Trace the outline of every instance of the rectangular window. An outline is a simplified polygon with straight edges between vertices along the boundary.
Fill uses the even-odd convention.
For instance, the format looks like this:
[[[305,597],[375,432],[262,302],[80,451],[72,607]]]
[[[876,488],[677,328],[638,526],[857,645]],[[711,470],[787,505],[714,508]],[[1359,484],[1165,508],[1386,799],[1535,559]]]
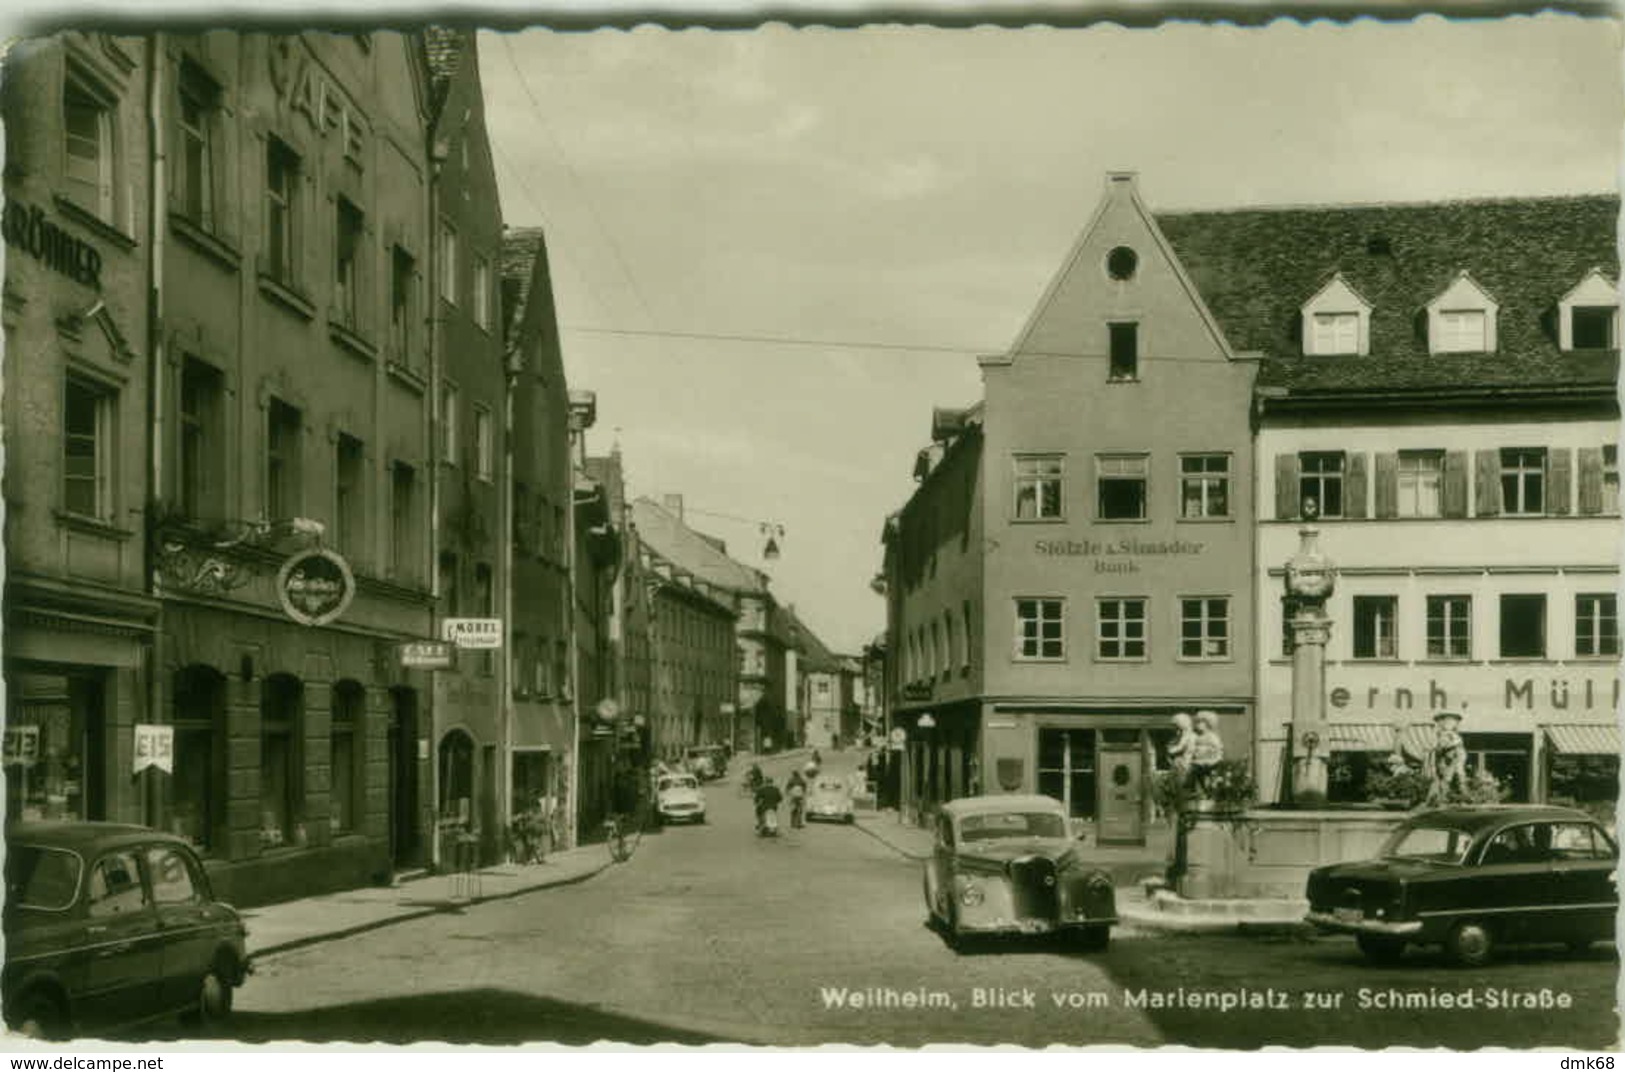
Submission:
[[[1057,519],[1062,517],[1063,458],[1059,455],[1016,457],[1015,462],[1015,517],[1019,520]]]
[[[279,400],[272,399],[268,407],[267,424],[265,509],[268,520],[281,520],[297,516],[300,508],[300,455],[302,418],[299,410]]]
[[[302,730],[300,718],[304,689],[298,679],[279,674],[266,679],[262,686],[261,712],[260,837],[262,846],[272,848],[294,842],[302,798],[300,782],[299,745]]]
[[[458,431],[459,392],[455,386],[449,383],[442,383],[441,403],[442,459],[446,464],[455,466],[459,461]]]
[[[1487,313],[1483,310],[1448,310],[1437,313],[1437,353],[1481,353],[1487,351]]]
[[[334,301],[341,324],[355,331],[359,326],[361,276],[360,263],[364,238],[364,216],[360,209],[343,197],[336,201],[335,230]]]
[[[1181,518],[1220,518],[1229,516],[1228,488],[1230,476],[1230,457],[1226,454],[1197,454],[1180,456],[1181,480]]]
[[[264,269],[268,276],[290,287],[295,281],[298,194],[300,167],[299,157],[283,143],[273,137],[267,140],[266,177],[266,225]]]
[[[1305,452],[1300,455],[1300,488],[1299,501],[1314,500],[1321,517],[1334,518],[1342,517],[1344,512],[1343,495],[1345,456],[1344,452]]]
[[[1122,520],[1144,519],[1146,514],[1148,459],[1145,455],[1101,455],[1096,458],[1098,515],[1099,519]]]
[[[491,322],[491,266],[489,260],[484,257],[476,255],[473,259],[473,293],[471,299],[473,320],[482,329],[489,330]]]
[[[1571,344],[1573,349],[1611,349],[1615,347],[1614,328],[1617,317],[1617,308],[1610,306],[1596,307],[1574,307],[1571,311]]]
[[[175,195],[181,214],[200,226],[211,230],[214,225],[213,182],[214,156],[212,131],[218,91],[209,78],[189,63],[182,68],[179,80],[178,138]]]
[[[1546,654],[1546,598],[1544,594],[1502,594],[1500,598],[1500,639],[1499,654],[1501,658],[1544,658]]]
[[[334,543],[341,552],[354,556],[364,545],[364,450],[362,440],[342,433],[338,436],[335,451],[335,482]]]
[[[449,223],[442,223],[440,238],[440,291],[442,299],[455,306],[458,302],[459,289],[458,266],[458,236],[456,231]]]
[[[94,89],[88,79],[70,67],[65,80],[63,97],[64,177],[68,192],[75,201],[103,221],[112,224],[116,223],[114,198],[116,167],[114,157],[113,108],[104,95]]]
[[[406,365],[412,365],[412,299],[416,272],[415,259],[407,252],[398,246],[393,248],[391,272],[390,346],[394,360]]]
[[[1096,655],[1100,660],[1141,660],[1147,657],[1146,599],[1097,599]]]
[[[1016,657],[1020,659],[1041,660],[1058,660],[1065,657],[1063,625],[1064,603],[1061,599],[1017,599],[1016,604],[1017,631],[1016,646]]]
[[[1543,515],[1545,507],[1544,491],[1546,452],[1544,448],[1505,448],[1500,451],[1500,470],[1502,497],[1502,512],[1507,515]]]
[[[1620,652],[1617,612],[1617,597],[1613,594],[1581,594],[1576,597],[1576,656],[1618,656]]]
[[[344,681],[333,686],[330,728],[330,828],[335,834],[356,829],[363,805],[363,794],[359,791],[364,780],[357,777],[360,769],[356,726],[364,720],[365,688],[354,681]]]
[[[1180,658],[1185,659],[1228,659],[1230,655],[1229,602],[1227,598],[1185,598],[1180,600],[1181,610],[1181,641]]]
[[[491,566],[479,562],[474,569],[474,598],[475,610],[478,615],[485,618],[492,618],[495,614],[493,575]],[[488,676],[494,672],[495,656],[491,651],[480,652],[480,671]]]
[[[1109,380],[1114,381],[1131,381],[1138,378],[1138,323],[1111,323],[1109,327],[1110,355]]]
[[[973,640],[971,610],[971,601],[962,601],[962,614],[964,641],[962,666],[968,671],[972,663],[972,646]]]
[[[114,512],[110,474],[113,430],[112,421],[114,394],[104,387],[70,376],[65,381],[63,459],[63,504],[66,512],[101,520],[111,520]]]
[[[1343,313],[1317,313],[1313,315],[1311,325],[1313,352],[1320,355],[1358,354],[1359,313]]]
[[[1619,514],[1619,476],[1616,444],[1607,444],[1602,447],[1602,494],[1601,509],[1604,514]]]
[[[216,476],[222,440],[220,422],[223,377],[219,371],[193,357],[186,357],[182,366],[179,406],[179,468],[178,477],[180,509],[189,518],[215,517],[223,514],[220,483]]]
[[[416,512],[415,502],[416,474],[413,466],[397,461],[392,467],[391,482],[391,560],[392,572],[397,579],[412,578],[414,571]]]
[[[1354,596],[1353,601],[1353,657],[1357,659],[1393,659],[1397,657],[1396,638],[1397,598],[1390,596]]]
[[[493,426],[491,412],[483,406],[476,405],[474,409],[475,424],[476,474],[481,480],[489,481],[493,478],[494,458]]]
[[[1426,602],[1427,654],[1429,658],[1469,658],[1471,653],[1471,599],[1467,596],[1428,596]]]
[[[1397,462],[1397,512],[1400,517],[1442,517],[1442,494],[1444,455],[1442,451],[1423,450],[1419,451],[1399,451]]]

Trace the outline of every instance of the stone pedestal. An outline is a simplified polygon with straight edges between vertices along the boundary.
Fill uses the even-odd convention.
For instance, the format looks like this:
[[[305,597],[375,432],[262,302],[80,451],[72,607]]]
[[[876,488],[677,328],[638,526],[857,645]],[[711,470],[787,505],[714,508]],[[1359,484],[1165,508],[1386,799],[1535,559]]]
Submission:
[[[1324,707],[1325,703],[1324,663],[1326,646],[1330,632],[1330,623],[1319,606],[1301,608],[1291,621],[1293,639],[1291,752],[1292,758],[1292,798],[1295,803],[1324,801],[1328,784],[1327,759],[1329,744]]]

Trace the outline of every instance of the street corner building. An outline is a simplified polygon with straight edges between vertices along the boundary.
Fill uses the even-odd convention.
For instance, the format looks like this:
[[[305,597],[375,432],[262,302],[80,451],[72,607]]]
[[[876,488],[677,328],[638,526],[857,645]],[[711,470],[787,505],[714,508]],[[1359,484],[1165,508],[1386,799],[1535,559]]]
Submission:
[[[489,861],[500,854],[515,783],[536,775],[516,754],[509,650],[466,652],[431,671],[404,652],[437,641],[459,615],[500,629],[510,597],[510,322],[518,293],[498,284],[505,251],[471,33],[245,33],[127,36],[71,32],[20,43],[7,59],[5,196],[6,474],[8,577],[5,630],[9,815],[144,822],[190,839],[224,898],[246,906],[389,879],[395,873],[448,863],[451,845]],[[558,350],[550,303],[531,289],[529,332]],[[568,504],[568,462],[559,446],[560,475],[535,479],[554,503]],[[563,413],[535,422],[565,442]],[[553,611],[568,623],[568,593],[560,590]],[[162,742],[138,758],[137,741]]]
[[[908,808],[983,792],[1050,794],[1102,842],[1141,843],[1161,834],[1152,793],[1179,712],[1212,711],[1228,757],[1248,759],[1266,802],[1280,799],[1286,775],[1292,686],[1282,580],[1310,499],[1340,575],[1326,674],[1332,800],[1366,800],[1365,777],[1395,752],[1421,761],[1438,711],[1461,713],[1471,769],[1493,773],[1512,800],[1592,803],[1611,812],[1617,792],[1618,370],[1616,197],[1556,197],[1444,203],[1152,213],[1130,173],[1114,173],[1086,226],[1008,353],[982,359],[984,396],[969,407],[936,409],[929,444],[915,459],[916,492],[883,526],[885,702]]]

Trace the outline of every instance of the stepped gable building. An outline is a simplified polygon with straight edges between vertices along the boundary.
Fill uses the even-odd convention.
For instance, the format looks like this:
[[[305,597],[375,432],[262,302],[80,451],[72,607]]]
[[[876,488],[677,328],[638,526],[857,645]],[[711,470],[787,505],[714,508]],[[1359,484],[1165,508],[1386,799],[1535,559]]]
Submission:
[[[1317,502],[1322,547],[1340,569],[1326,673],[1332,799],[1366,799],[1366,778],[1397,749],[1416,762],[1425,754],[1438,711],[1461,713],[1469,767],[1494,774],[1513,801],[1558,800],[1610,809],[1617,794],[1619,623],[1617,197],[1595,196],[1177,214],[1158,220],[1234,346],[1264,355],[1255,394],[1258,466],[1258,766],[1266,791],[1279,788],[1287,754],[1308,744],[1288,741],[1290,668],[1283,640],[1282,565],[1297,546],[1301,502]]]
[[[4,403],[6,788],[6,815],[13,819],[90,819],[145,822],[158,818],[142,779],[132,778],[134,725],[154,721],[151,660],[159,608],[148,581],[148,470],[151,458],[149,291],[153,233],[146,101],[156,48],[148,39],[71,32],[16,44],[7,54],[3,98],[5,145]]]
[[[510,377],[508,431],[511,454],[511,571],[508,621],[513,707],[511,729],[513,797],[516,802],[548,797],[568,815],[577,816],[578,707],[572,642],[573,470],[570,435],[570,412],[544,237],[540,229],[510,229],[503,239],[501,261],[503,320]],[[581,748],[594,748],[590,736],[583,736]]]
[[[506,409],[507,376],[497,276],[504,238],[485,116],[475,33],[430,27],[421,36],[430,82],[431,214],[437,229],[433,261],[437,369],[431,384],[436,418],[435,465],[432,470],[436,545],[435,567],[436,625],[448,618],[506,618],[509,565],[505,500],[509,486]],[[455,666],[433,674],[433,724],[437,859],[450,860],[450,839],[475,837],[480,862],[493,862],[503,850],[502,832],[511,813],[506,731],[510,690],[507,646],[499,651],[461,651]],[[395,250],[389,267],[392,277],[416,278],[422,271],[408,251]]]
[[[1074,819],[1102,841],[1142,843],[1151,831],[1153,775],[1164,766],[1173,713],[1211,709],[1230,754],[1245,754],[1252,742],[1252,443],[1248,418],[1257,361],[1231,346],[1128,174],[1113,174],[1093,215],[1008,353],[983,359],[984,398],[969,409],[936,411],[930,445],[916,460],[917,491],[885,528],[891,723],[907,732],[904,804],[926,805],[977,792],[1040,792],[1061,799]]]

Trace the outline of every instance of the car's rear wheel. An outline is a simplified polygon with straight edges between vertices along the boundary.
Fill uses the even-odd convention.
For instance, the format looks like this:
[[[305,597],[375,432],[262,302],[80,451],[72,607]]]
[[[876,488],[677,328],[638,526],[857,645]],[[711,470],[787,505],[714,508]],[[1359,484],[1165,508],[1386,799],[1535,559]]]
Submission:
[[[223,1024],[230,1016],[234,999],[234,990],[231,980],[237,975],[223,954],[204,975],[198,985],[195,1002],[184,1018],[188,1025],[205,1029]]]
[[[1475,919],[1459,923],[1451,929],[1445,943],[1446,953],[1453,962],[1462,967],[1478,967],[1488,963],[1493,958],[1495,942],[1494,936],[1487,926]]]
[[[61,1002],[50,993],[36,990],[22,997],[11,1019],[13,1030],[23,1037],[41,1040],[57,1040],[67,1037],[67,1018]]]
[[[1406,944],[1403,939],[1375,935],[1359,934],[1356,938],[1356,943],[1360,951],[1373,963],[1390,964],[1398,962],[1403,956]]]

